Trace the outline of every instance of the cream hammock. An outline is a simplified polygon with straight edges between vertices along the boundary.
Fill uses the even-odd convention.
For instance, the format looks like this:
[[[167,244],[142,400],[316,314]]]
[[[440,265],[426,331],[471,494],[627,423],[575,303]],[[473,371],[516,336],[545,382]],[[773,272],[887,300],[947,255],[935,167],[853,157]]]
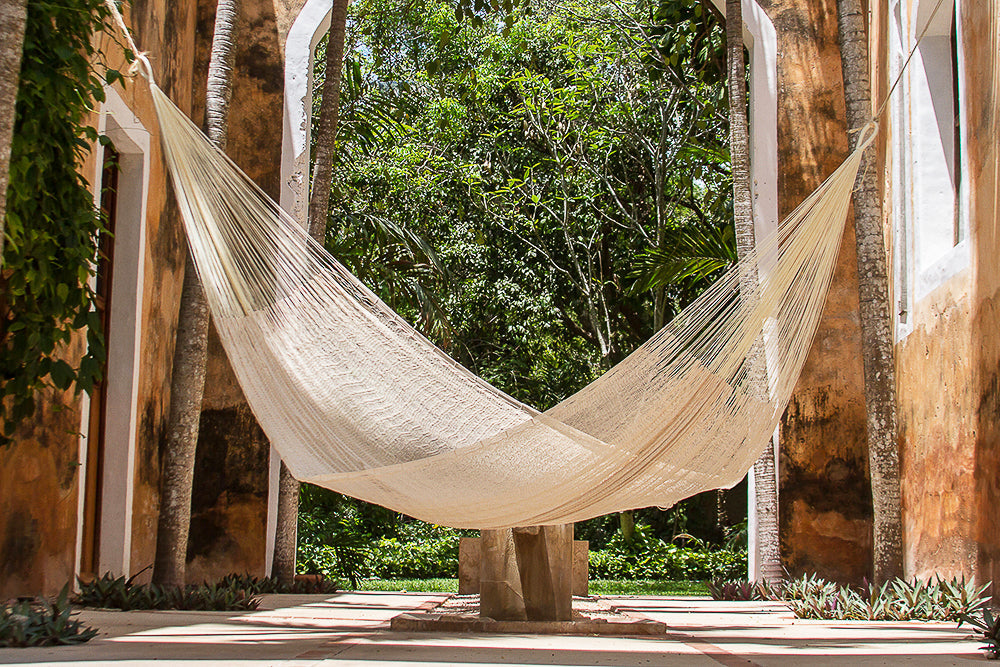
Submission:
[[[735,485],[758,457],[778,423],[809,350],[826,299],[861,154],[876,132],[870,125],[858,149],[776,231],[666,327],[602,377],[552,409],[542,413],[511,398],[466,370],[420,335],[335,260],[207,139],[151,80],[162,141],[193,257],[218,331],[250,406],[270,439],[296,478],[432,522],[457,527],[486,528],[573,522],[617,511],[654,505],[668,506],[697,492]],[[751,351],[762,344],[767,386],[754,388]],[[757,272],[757,291],[741,299],[740,279]]]

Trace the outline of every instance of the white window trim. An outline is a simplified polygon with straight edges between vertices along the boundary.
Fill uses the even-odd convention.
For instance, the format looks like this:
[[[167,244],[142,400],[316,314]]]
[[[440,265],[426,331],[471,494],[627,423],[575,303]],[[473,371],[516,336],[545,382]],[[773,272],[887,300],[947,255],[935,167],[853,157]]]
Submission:
[[[957,50],[958,127],[960,148],[954,158],[962,175],[955,197],[959,242],[928,264],[921,266],[917,251],[920,232],[914,216],[919,205],[915,199],[920,166],[914,152],[914,131],[913,110],[910,104],[914,89],[923,79],[918,80],[921,53],[915,54],[890,105],[892,128],[890,153],[893,164],[891,172],[892,188],[893,267],[895,339],[898,343],[913,331],[915,307],[939,287],[971,266],[971,248],[969,238],[969,173],[968,154],[963,148],[968,145],[967,124],[965,64],[961,11],[956,16]],[[890,81],[898,77],[903,64],[928,20],[937,0],[913,0],[912,4],[893,0],[890,10],[889,37],[894,52],[889,55]],[[952,8],[959,0],[943,4],[935,17],[935,23],[950,22]]]
[[[121,162],[112,290],[111,319],[107,341],[108,354],[106,383],[107,391],[104,474],[101,483],[100,545],[96,567],[99,573],[110,572],[116,576],[129,575],[130,566],[138,407],[139,362],[141,351],[141,318],[143,298],[146,232],[146,218],[150,168],[150,134],[117,92],[112,87],[105,87],[106,100],[102,106],[97,129],[100,134],[111,139],[119,153]],[[80,449],[79,493],[75,566],[78,574],[81,562],[87,457],[91,399],[85,394],[81,403],[82,415]],[[94,205],[100,207],[105,148],[99,145],[95,148]]]

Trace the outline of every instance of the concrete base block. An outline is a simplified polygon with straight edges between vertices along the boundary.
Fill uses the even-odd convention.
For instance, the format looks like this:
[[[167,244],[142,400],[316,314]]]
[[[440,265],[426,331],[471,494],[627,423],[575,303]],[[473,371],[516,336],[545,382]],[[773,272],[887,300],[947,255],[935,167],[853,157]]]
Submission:
[[[644,636],[665,635],[666,625],[635,613],[625,612],[595,598],[573,598],[573,616],[568,620],[552,621],[497,620],[479,614],[478,596],[454,596],[434,607],[424,610],[417,610],[401,614],[392,618],[389,626],[392,631],[407,632],[495,633],[500,634],[558,634],[565,635]]]

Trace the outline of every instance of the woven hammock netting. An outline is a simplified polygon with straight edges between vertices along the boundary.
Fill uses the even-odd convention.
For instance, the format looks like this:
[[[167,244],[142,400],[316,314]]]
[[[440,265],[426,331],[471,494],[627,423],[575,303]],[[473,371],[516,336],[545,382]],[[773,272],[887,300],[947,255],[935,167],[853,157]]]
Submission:
[[[805,361],[826,300],[861,154],[876,130],[871,125],[856,151],[768,237],[663,329],[600,378],[550,410],[541,413],[487,384],[425,339],[348,272],[206,138],[155,84],[151,84],[163,144],[192,253],[214,321],[243,391],[261,426],[295,477],[434,523],[456,527],[493,528],[574,522],[617,511],[650,506],[667,506],[701,491],[732,486],[742,479],[769,441]]]

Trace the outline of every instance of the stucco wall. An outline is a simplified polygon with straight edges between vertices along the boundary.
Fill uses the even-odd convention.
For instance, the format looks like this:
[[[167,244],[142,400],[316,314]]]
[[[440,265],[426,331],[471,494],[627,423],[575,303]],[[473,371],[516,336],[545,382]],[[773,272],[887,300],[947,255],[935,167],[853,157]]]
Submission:
[[[971,576],[976,557],[975,526],[976,503],[970,502],[974,483],[975,436],[971,410],[976,393],[975,386],[969,382],[971,355],[969,273],[964,271],[919,303],[913,309],[914,329],[897,347],[899,424],[901,449],[902,496],[904,507],[904,568],[907,575],[925,577],[937,573],[947,576]]]
[[[0,448],[0,526],[0,602],[10,597],[55,592],[73,579],[74,569],[78,491],[78,439],[75,435],[80,425],[79,401],[69,392],[43,391],[39,396],[37,413],[19,432],[12,447]],[[78,340],[73,347],[77,353],[83,346]]]
[[[45,392],[38,416],[22,431],[15,446],[0,453],[0,598],[22,594],[53,594],[73,579],[75,570],[79,489],[78,467],[82,405],[79,397]],[[172,354],[176,310],[174,306],[179,294],[181,236],[161,164],[154,116],[145,84],[129,84],[121,94],[144,126],[152,133],[146,228],[145,274],[153,278],[145,281],[141,325],[145,338],[139,362],[139,426],[136,463],[137,481],[134,503],[133,570],[150,563],[155,532],[157,457],[169,388],[168,360]],[[180,46],[191,41],[193,33],[193,15],[185,4],[156,0],[137,0],[130,5],[138,42],[157,54],[152,60],[157,80],[182,109],[190,106],[191,50]],[[123,60],[105,37],[102,42],[111,63]],[[91,156],[81,170],[89,180],[95,169],[94,160]]]
[[[997,306],[1000,295],[1000,235],[998,229],[997,109],[1000,98],[1000,2],[974,2],[964,0],[959,3],[964,87],[960,128],[964,126],[962,175],[965,197],[959,192],[961,214],[967,217],[971,263],[956,262],[956,272],[929,293],[909,302],[906,320],[898,322],[899,338],[896,348],[904,531],[904,568],[907,576],[975,576],[978,581],[1000,581],[1000,514],[996,510],[1000,496],[1000,379],[1000,313]],[[876,17],[876,71],[886,76],[891,17],[883,13]],[[897,237],[907,233],[906,211],[892,209],[893,197],[886,197],[886,221]],[[882,154],[883,184],[892,184],[894,170],[892,150]],[[887,118],[886,136],[896,141],[908,139],[906,128],[892,127],[899,114]],[[917,184],[904,179],[902,197]],[[906,247],[905,239],[893,238],[893,248]],[[903,100],[903,109],[909,112],[912,100]],[[895,260],[902,265],[909,259],[900,257]]]
[[[832,287],[814,344],[781,425],[780,458],[780,527],[782,560],[792,574],[808,571],[843,581],[858,581],[870,572],[871,506],[868,478],[854,235],[852,221],[848,221]],[[777,33],[779,214],[784,217],[846,157],[845,110],[837,34],[835,0],[764,0],[761,4],[773,22]]]
[[[155,554],[160,452],[165,441],[170,397],[170,382],[178,309],[182,285],[186,249],[179,213],[164,165],[158,135],[151,142],[151,170],[146,219],[146,242],[137,419],[137,430],[130,569],[133,574],[152,564]],[[130,24],[134,26],[137,43],[150,52],[158,84],[182,111],[191,113],[193,64],[194,8],[191,3],[167,2],[163,0],[136,0],[131,6]],[[157,126],[146,84],[136,81],[122,94],[147,129],[156,134]]]

